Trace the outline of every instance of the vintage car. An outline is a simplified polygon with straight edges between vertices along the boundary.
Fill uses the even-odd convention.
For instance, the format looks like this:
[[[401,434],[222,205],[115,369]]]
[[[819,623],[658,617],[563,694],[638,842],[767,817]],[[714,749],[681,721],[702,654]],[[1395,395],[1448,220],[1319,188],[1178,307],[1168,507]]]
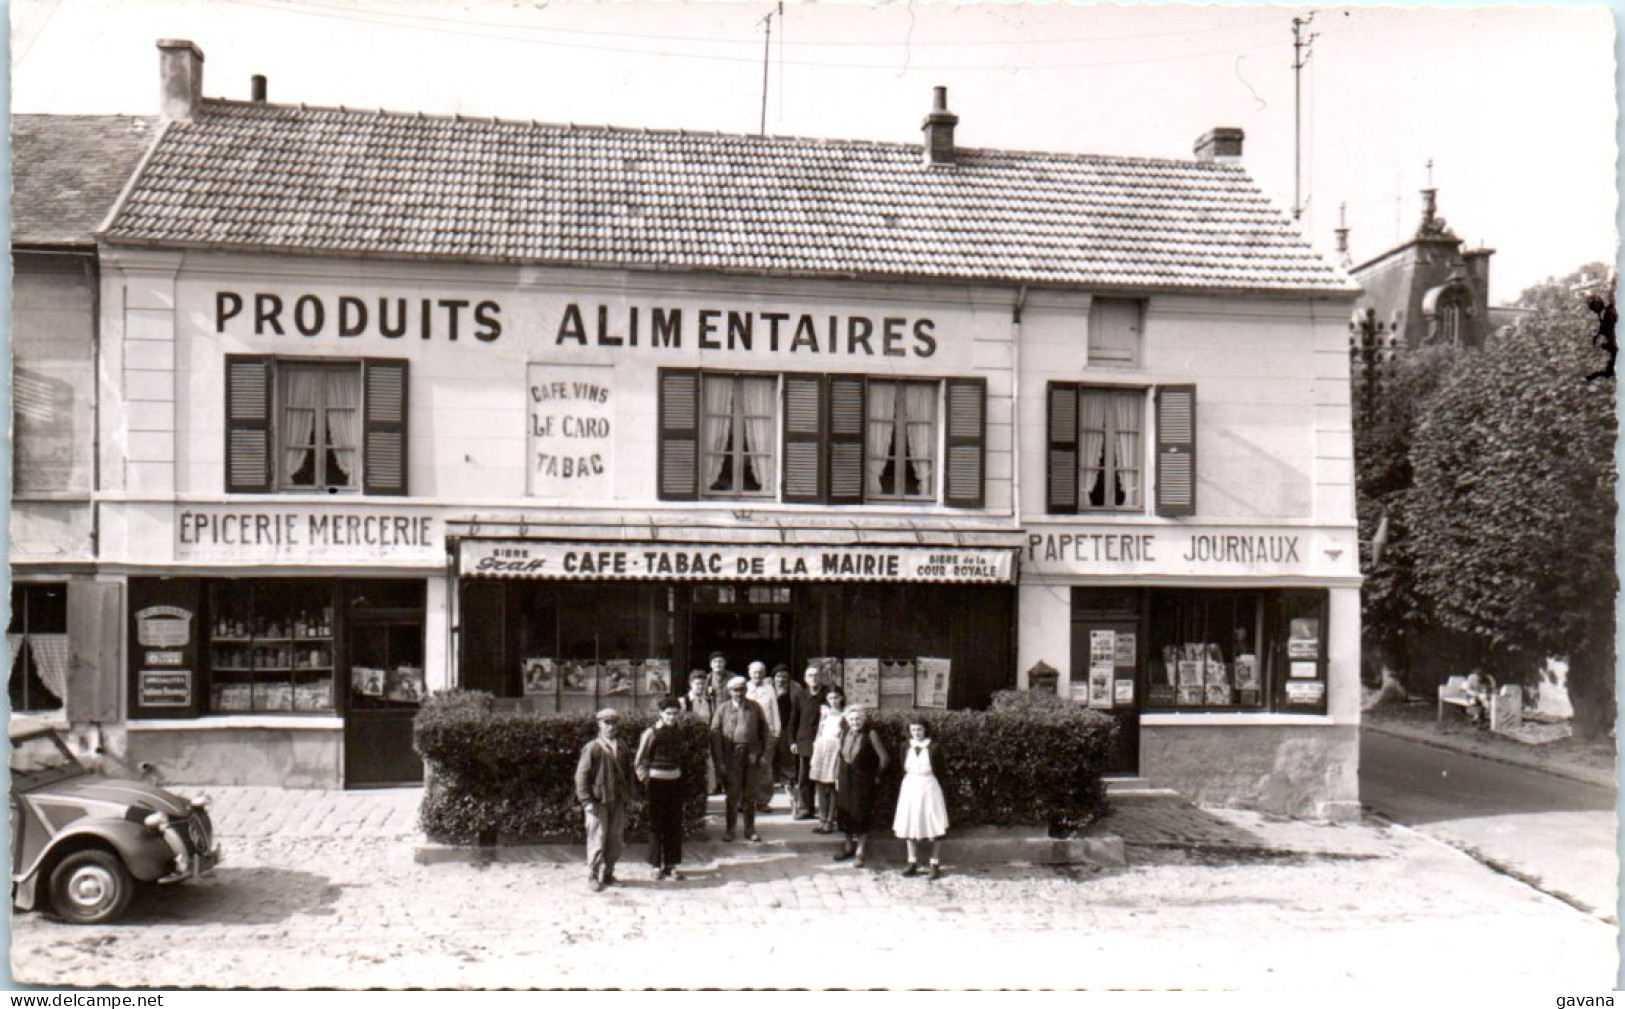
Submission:
[[[125,911],[137,883],[174,883],[210,873],[221,858],[205,801],[188,800],[144,782],[104,777],[85,768],[54,730],[48,728],[12,734],[10,825],[13,850],[13,904],[27,911],[46,903],[64,921],[89,924],[112,920]]]

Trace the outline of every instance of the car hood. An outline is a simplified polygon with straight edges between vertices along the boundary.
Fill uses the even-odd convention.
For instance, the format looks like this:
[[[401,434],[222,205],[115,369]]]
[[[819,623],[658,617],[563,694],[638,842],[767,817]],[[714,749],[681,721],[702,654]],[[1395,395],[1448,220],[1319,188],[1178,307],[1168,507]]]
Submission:
[[[165,812],[173,816],[185,816],[192,806],[188,800],[155,786],[139,781],[109,778],[97,775],[81,775],[46,785],[26,793],[26,798],[33,800],[63,800],[107,807],[112,815],[122,815],[124,809],[133,807]]]

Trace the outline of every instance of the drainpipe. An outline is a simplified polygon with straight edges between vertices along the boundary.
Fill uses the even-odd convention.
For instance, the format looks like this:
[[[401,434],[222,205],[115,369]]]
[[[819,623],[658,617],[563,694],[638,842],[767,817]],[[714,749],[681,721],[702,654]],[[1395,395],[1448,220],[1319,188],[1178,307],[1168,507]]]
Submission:
[[[1021,378],[1022,315],[1027,297],[1027,286],[1021,285],[1018,289],[1012,309],[1011,333],[1012,337],[1012,497],[1013,519],[1018,527],[1022,521],[1021,496],[1021,469],[1023,458],[1020,449],[1023,426],[1019,419]]]

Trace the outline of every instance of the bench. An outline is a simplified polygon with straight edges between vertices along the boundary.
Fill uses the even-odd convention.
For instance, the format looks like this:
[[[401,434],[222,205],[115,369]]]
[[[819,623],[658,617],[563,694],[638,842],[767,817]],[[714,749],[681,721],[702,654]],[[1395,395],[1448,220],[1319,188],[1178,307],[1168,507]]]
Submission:
[[[1450,676],[1445,683],[1438,688],[1438,699],[1437,722],[1442,722],[1446,704],[1461,707],[1465,713],[1472,705],[1473,701],[1468,695],[1466,687],[1467,676]],[[1497,722],[1496,714],[1497,700],[1493,680],[1490,680],[1489,709],[1490,724],[1494,726]]]

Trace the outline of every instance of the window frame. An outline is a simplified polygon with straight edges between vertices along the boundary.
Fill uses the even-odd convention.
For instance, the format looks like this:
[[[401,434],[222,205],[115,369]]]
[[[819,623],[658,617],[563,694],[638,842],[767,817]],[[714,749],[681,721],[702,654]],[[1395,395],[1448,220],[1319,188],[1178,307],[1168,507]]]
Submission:
[[[911,465],[914,457],[908,451],[907,427],[912,423],[919,423],[908,416],[904,391],[909,386],[930,386],[932,390],[931,444],[933,448],[926,486],[918,494],[871,492],[867,433],[869,425],[886,422],[873,416],[874,396],[866,396],[865,418],[864,503],[939,503],[941,499],[939,474],[946,431],[942,422],[944,389],[943,380],[881,377],[866,377],[866,391],[872,391],[877,384],[895,386],[893,409],[891,447],[896,448],[901,431],[902,445],[899,455],[888,454],[883,458],[894,466],[894,481],[899,479],[896,474]]]
[[[292,358],[277,358],[275,362],[273,416],[271,430],[273,493],[358,494],[363,493],[364,477],[366,370],[362,359]],[[291,410],[304,408],[290,406],[288,402],[289,384],[295,374],[308,371],[321,375],[319,386],[320,404],[313,408],[317,416],[312,428],[311,462],[316,472],[314,482],[308,485],[292,483],[280,464],[292,449],[287,443],[287,417]],[[356,414],[355,425],[358,436],[355,445],[335,446],[325,443],[329,427],[325,421],[329,412],[337,409],[350,409]],[[328,392],[327,375],[343,370],[353,370],[357,387],[357,402],[350,408],[328,406],[326,401]],[[346,484],[335,484],[325,478],[329,453],[345,450],[352,452],[355,463],[354,470]]]
[[[46,582],[13,582],[11,589],[11,614],[7,637],[14,634],[20,637],[19,646],[8,673],[8,697],[19,677],[22,683],[17,688],[21,703],[11,706],[14,712],[36,714],[64,714],[67,707],[67,686],[64,680],[64,693],[53,706],[30,705],[30,677],[37,681],[45,694],[54,697],[40,672],[30,640],[33,635],[53,635],[66,639],[69,634],[69,583],[65,581]],[[59,594],[60,599],[47,607],[33,600],[33,596],[50,597]],[[60,606],[60,622],[54,619]]]
[[[699,495],[702,499],[731,500],[779,500],[781,483],[779,445],[783,436],[781,407],[783,379],[781,373],[701,370],[698,393],[699,451],[697,456]],[[724,379],[735,383],[729,422],[731,428],[724,466],[731,466],[732,489],[721,491],[711,489],[704,479],[709,461],[718,454],[708,447],[707,426],[713,416],[708,410],[706,390],[709,382]],[[746,381],[772,382],[771,411],[768,416],[771,432],[765,452],[749,450],[743,446],[744,427],[753,417],[746,412],[743,392]],[[754,491],[740,488],[744,478],[744,464],[750,457],[764,457],[763,488]]]

